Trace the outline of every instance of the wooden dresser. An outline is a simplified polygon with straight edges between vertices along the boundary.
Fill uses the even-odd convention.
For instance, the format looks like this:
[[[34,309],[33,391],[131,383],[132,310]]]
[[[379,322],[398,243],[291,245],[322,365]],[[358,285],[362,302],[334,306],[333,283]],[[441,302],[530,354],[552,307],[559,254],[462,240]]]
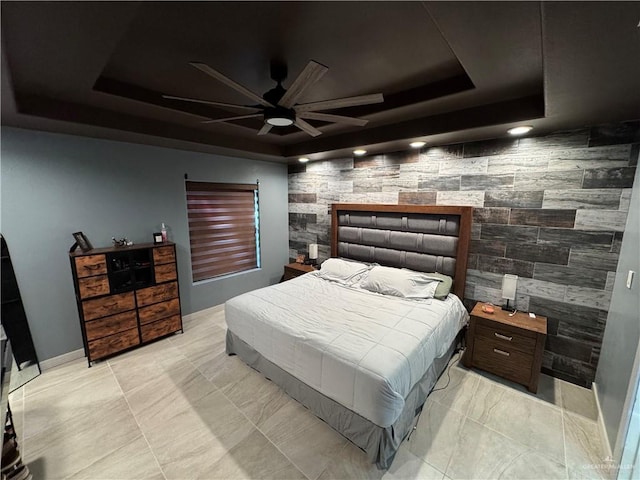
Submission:
[[[540,373],[547,329],[547,318],[538,316],[531,318],[528,313],[518,312],[512,316],[507,312],[498,307],[494,307],[495,312],[491,314],[485,313],[482,309],[483,303],[477,303],[471,313],[469,329],[467,333],[467,349],[463,358],[463,364],[469,368],[478,368],[526,386],[530,392],[537,392],[538,381]]]
[[[70,257],[85,352],[89,365],[94,361],[178,331],[182,331],[182,323],[175,249],[174,243],[166,242],[162,244],[141,244],[133,246],[95,249],[85,252],[71,252]]]

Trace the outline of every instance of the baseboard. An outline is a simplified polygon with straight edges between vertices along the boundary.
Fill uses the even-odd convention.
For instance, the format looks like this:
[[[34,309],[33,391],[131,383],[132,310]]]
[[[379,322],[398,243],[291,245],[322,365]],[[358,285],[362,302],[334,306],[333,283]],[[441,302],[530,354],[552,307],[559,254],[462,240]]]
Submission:
[[[599,399],[598,391],[596,382],[592,382],[592,389],[595,400],[596,405],[598,414],[598,418],[597,422],[601,437],[604,439],[604,443],[606,451],[607,458],[613,459],[613,451],[607,434],[601,407]]]
[[[85,355],[84,349],[79,349],[45,360],[44,360],[39,363],[42,371],[45,371],[58,366],[80,358],[83,358]]]

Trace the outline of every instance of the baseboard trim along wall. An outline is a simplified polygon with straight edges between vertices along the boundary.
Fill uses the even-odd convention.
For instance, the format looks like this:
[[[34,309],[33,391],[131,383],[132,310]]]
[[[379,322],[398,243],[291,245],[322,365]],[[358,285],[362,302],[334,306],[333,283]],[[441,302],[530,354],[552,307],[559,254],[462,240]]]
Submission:
[[[595,402],[597,407],[598,417],[597,421],[600,435],[604,440],[606,451],[607,458],[613,458],[613,451],[607,434],[602,411],[599,399],[598,388],[596,382],[592,382],[592,391],[595,398]]]
[[[77,359],[85,357],[84,349],[79,349],[45,360],[40,362],[40,367],[42,371],[45,371],[69,362]]]

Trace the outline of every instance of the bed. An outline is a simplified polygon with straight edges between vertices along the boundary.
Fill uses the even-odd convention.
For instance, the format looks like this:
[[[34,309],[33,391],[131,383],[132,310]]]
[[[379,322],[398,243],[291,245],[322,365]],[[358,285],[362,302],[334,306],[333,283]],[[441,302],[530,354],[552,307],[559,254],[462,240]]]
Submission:
[[[462,304],[471,224],[471,207],[336,204],[332,207],[331,256],[318,272],[309,273],[283,283],[246,293],[225,302],[227,326],[226,350],[263,374],[360,448],[382,469],[389,467],[401,442],[412,429],[415,418],[452,355],[468,315]],[[448,295],[444,279],[450,278],[452,284]]]

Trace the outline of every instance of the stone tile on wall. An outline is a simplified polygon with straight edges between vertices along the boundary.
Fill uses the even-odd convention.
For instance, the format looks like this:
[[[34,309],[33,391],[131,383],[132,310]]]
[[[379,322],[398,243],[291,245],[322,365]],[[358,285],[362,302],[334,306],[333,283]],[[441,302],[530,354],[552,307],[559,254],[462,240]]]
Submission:
[[[635,143],[637,144],[632,145],[631,152],[630,150],[629,166],[637,166],[639,162],[640,158],[640,143]]]
[[[631,196],[632,192],[632,188],[626,188],[622,190],[622,192],[620,198],[619,206],[619,210],[628,212],[630,205]]]
[[[456,191],[460,190],[460,176],[458,175],[439,176],[429,175],[420,175],[418,181],[418,191]]]
[[[492,140],[488,140],[464,143],[463,148],[463,158],[488,156],[511,153],[517,151],[518,143],[518,139],[494,139]]]
[[[308,224],[312,224],[317,222],[317,215],[315,214],[293,213],[289,213],[289,226],[291,230],[305,231]]]
[[[585,306],[607,311],[609,307],[611,299],[611,292],[606,291],[606,279],[605,281],[605,290],[582,287],[571,285],[567,286],[567,288],[564,300],[565,302],[577,305]]]
[[[422,161],[426,158],[434,158],[438,159],[445,158],[463,158],[463,144],[453,144],[455,145],[436,146],[425,148],[421,150],[420,155],[420,161]]]
[[[478,254],[478,262],[477,269],[482,271],[507,274],[512,274],[524,277],[533,277],[534,263],[532,262],[517,260],[510,258],[503,258],[492,256]]]
[[[484,201],[485,192],[469,191],[465,192],[455,191],[437,191],[437,205],[454,205],[467,206],[480,207],[483,205]]]
[[[545,190],[543,200],[542,208],[547,209],[618,209],[622,190],[618,189],[563,189],[561,190]]]
[[[392,204],[398,204],[398,192],[373,192],[371,193],[348,193],[340,194],[340,203],[369,203]]]
[[[485,240],[502,240],[509,243],[511,242],[524,243],[535,243],[538,236],[539,227],[530,226],[503,225],[495,224],[483,224],[481,231],[481,238]]]
[[[546,171],[542,172],[519,172],[515,173],[514,185],[514,189],[521,191],[524,190],[539,190],[542,188],[546,191],[553,189],[562,189],[581,188],[582,184],[583,170],[571,170],[567,171],[550,172]]]
[[[612,124],[608,124],[595,126],[590,129],[589,146],[594,146],[631,143],[640,142],[640,121],[631,121]]]
[[[539,280],[532,278],[518,278],[517,291],[525,295],[548,299],[552,300],[563,301],[566,293],[567,286],[556,283]]]
[[[545,349],[554,353],[569,357],[573,359],[588,363],[591,359],[592,347],[590,346],[567,337],[551,335],[547,335]]]
[[[507,248],[506,243],[500,241],[494,240],[476,240],[472,239],[469,252],[473,253],[503,257],[505,256],[506,248]]]
[[[573,228],[575,220],[576,211],[567,209],[511,209],[509,223],[515,225],[525,225],[551,227],[558,227]]]
[[[514,174],[497,174],[493,175],[489,174],[476,174],[472,175],[462,175],[460,178],[460,190],[482,190],[505,189],[512,189],[514,182]]]
[[[627,215],[627,211],[597,210],[577,210],[576,215],[575,228],[579,230],[592,230],[615,231],[620,232],[624,231]]]
[[[523,138],[519,139],[519,151],[548,152],[556,149],[577,148],[583,148],[588,146],[590,134],[590,129],[582,129],[580,130],[572,130],[556,132],[548,135]]]
[[[591,269],[582,267],[572,267],[560,265],[543,263],[536,263],[533,275],[535,279],[568,285],[587,287],[597,289],[604,289],[606,285],[606,272]]]
[[[607,278],[605,288],[606,291],[611,292],[613,291],[616,276],[616,272],[610,272],[607,272]]]
[[[613,232],[581,231],[565,228],[547,228],[541,227],[539,230],[538,243],[571,246],[584,246],[605,245],[612,246],[614,237]]]
[[[600,321],[600,310],[593,308],[574,305],[561,301],[538,297],[534,296],[530,296],[530,308],[538,314],[552,318],[555,318],[564,323],[582,326],[592,329],[592,332],[596,332],[602,329],[602,325]],[[565,335],[568,330],[563,330]]]
[[[616,145],[614,146],[558,150],[554,151],[553,155],[549,158],[548,171],[561,170],[570,170],[574,169],[581,170],[595,168],[607,168],[624,167],[628,165],[630,150],[630,145]]]
[[[588,169],[584,171],[583,188],[631,188],[633,185],[636,167],[622,167],[620,168],[606,168]]]
[[[492,174],[502,174],[515,173],[516,175],[520,173],[545,172],[548,167],[549,159],[545,154],[537,156],[533,156],[530,152],[526,154],[512,155],[489,157],[487,169],[487,173]]]
[[[467,282],[476,285],[481,285],[487,287],[487,288],[500,289],[502,288],[502,284],[503,274],[484,272],[474,269],[468,268],[466,278]]]
[[[436,203],[437,192],[403,192],[398,193],[398,203],[401,204],[430,205],[435,205]]]
[[[290,193],[288,196],[288,203],[316,203],[316,194],[314,193],[311,194],[307,193]]]
[[[547,245],[527,244],[510,242],[506,248],[506,257],[516,259],[532,262],[542,262],[560,265],[567,265],[569,258],[569,248]]]
[[[487,173],[488,159],[480,157],[482,158],[458,159],[451,159],[441,160],[439,166],[439,174],[442,175],[480,174]]]
[[[473,208],[473,222],[477,224],[489,223],[502,224],[508,224],[510,216],[510,209],[506,208]]]
[[[580,267],[591,268],[597,270],[610,271],[615,272],[617,268],[619,253],[607,251],[606,249],[593,247],[582,247],[576,246],[571,248],[568,265],[575,267]]]
[[[382,192],[391,192],[389,191],[398,192],[415,192],[418,188],[418,178],[409,179],[396,177],[394,178],[382,178]]]
[[[542,208],[543,194],[544,193],[541,189],[540,191],[486,191],[484,207],[503,207],[526,208]]]

